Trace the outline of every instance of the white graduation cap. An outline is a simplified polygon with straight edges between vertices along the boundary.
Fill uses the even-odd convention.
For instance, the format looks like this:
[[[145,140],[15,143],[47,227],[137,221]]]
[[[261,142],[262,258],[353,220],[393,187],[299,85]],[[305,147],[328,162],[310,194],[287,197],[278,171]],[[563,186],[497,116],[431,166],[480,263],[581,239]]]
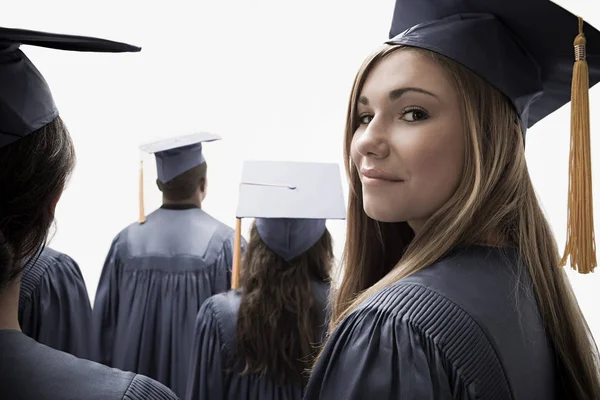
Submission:
[[[346,219],[346,208],[344,200],[339,165],[334,163],[263,161],[245,161],[239,191],[239,200],[236,216],[237,217],[232,287],[237,288],[239,280],[241,218],[256,218],[256,225],[260,236],[271,249],[288,261],[305,252],[317,242],[325,231],[325,223],[327,219]]]

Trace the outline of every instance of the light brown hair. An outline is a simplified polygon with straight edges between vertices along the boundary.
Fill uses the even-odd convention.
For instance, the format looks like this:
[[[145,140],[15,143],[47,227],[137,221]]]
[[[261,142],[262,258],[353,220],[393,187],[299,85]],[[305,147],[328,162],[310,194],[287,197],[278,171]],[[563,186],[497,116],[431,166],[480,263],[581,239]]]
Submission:
[[[432,264],[453,248],[473,244],[501,244],[517,248],[532,279],[538,305],[549,336],[554,344],[565,389],[575,399],[600,399],[600,382],[598,374],[598,351],[565,273],[559,266],[560,256],[550,227],[538,203],[525,161],[524,142],[517,113],[506,96],[463,66],[443,56],[421,49],[385,45],[364,62],[355,79],[348,107],[345,134],[345,165],[349,180],[349,205],[347,223],[347,237],[342,261],[345,275],[333,307],[332,330],[353,310],[371,295]],[[366,78],[376,63],[394,51],[413,51],[438,63],[453,81],[459,95],[465,128],[465,156],[462,180],[453,196],[435,213],[415,235],[406,223],[380,223],[368,217],[363,210],[361,181],[349,155],[352,138],[358,126],[357,101]]]

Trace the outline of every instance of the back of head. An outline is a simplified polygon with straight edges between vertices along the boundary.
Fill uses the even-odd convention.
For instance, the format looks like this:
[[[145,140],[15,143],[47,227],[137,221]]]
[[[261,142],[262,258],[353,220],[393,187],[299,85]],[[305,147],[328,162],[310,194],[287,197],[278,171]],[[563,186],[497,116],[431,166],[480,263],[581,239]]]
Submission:
[[[0,148],[0,291],[21,273],[23,260],[33,256],[40,247],[45,243],[49,229],[54,219],[54,208],[75,164],[75,153],[71,139],[66,127],[60,118],[56,119],[33,133],[11,144]]]
[[[184,172],[172,179],[164,183],[157,179],[157,185],[159,189],[163,194],[164,198],[170,201],[181,201],[191,199],[198,191],[201,193],[206,191],[207,162],[204,162]]]
[[[323,305],[317,304],[312,286],[313,281],[328,282],[333,260],[332,238],[327,229],[317,242],[308,250],[288,262],[269,248],[261,238],[257,228],[253,224],[249,241],[244,254],[241,283],[242,298],[238,316],[237,327],[236,349],[238,358],[243,364],[245,373],[253,373],[266,375],[282,384],[291,383],[303,384],[305,380],[303,373],[311,366],[316,351],[314,345],[320,342],[320,327],[323,323],[324,312]]]

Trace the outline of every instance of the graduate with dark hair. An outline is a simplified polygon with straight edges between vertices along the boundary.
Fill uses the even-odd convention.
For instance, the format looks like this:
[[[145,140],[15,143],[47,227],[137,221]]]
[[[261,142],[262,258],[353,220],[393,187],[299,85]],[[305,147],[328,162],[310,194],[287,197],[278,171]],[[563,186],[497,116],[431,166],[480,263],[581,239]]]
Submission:
[[[19,323],[19,307],[20,285],[23,275],[46,242],[49,229],[54,220],[55,209],[75,164],[75,150],[68,130],[60,117],[49,87],[41,73],[19,47],[23,44],[64,50],[96,52],[139,52],[140,48],[123,43],[88,37],[65,35],[16,29],[0,28],[0,392],[2,398],[26,400],[81,399],[92,400],[177,399],[175,395],[163,385],[144,376],[109,368],[94,362],[81,359],[39,343],[22,332]]]
[[[99,284],[93,310],[94,358],[103,364],[149,376],[165,384],[181,396],[185,390],[195,318],[203,302],[212,295],[226,291],[230,288],[234,233],[232,229],[214,218],[201,208],[207,192],[207,164],[203,154],[202,143],[218,140],[219,136],[208,133],[199,133],[160,141],[142,146],[142,150],[155,155],[158,175],[157,185],[163,194],[163,205],[146,217],[143,208],[143,197],[140,198],[140,219],[123,230],[114,239],[106,259]]]
[[[21,278],[21,284],[19,300],[19,322],[23,333],[34,339],[38,342],[81,358],[91,359],[91,331],[92,309],[84,279],[77,263],[69,256],[45,246],[40,255],[35,256],[28,262]]]

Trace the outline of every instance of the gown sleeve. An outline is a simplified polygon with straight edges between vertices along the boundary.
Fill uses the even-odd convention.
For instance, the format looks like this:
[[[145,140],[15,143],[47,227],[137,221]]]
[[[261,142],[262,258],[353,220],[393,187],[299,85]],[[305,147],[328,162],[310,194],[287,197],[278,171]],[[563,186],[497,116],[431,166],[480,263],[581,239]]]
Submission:
[[[460,373],[475,368],[484,371],[488,368],[472,358],[465,368],[455,368],[452,361],[445,356],[447,350],[470,357],[470,352],[484,354],[487,350],[474,327],[459,310],[448,305],[446,301],[427,293],[427,289],[420,288],[388,293],[381,296],[352,312],[333,333],[314,369],[305,393],[305,400],[334,399],[357,400],[361,399],[396,400],[441,400],[454,399],[465,400],[473,398],[473,392]]]
[[[106,259],[97,289],[92,315],[92,328],[93,360],[108,366],[112,366],[112,359],[115,331],[118,319],[119,281],[121,265],[118,255],[118,236],[112,244]]]
[[[37,261],[46,264],[42,270],[39,265],[32,268],[38,270],[24,276],[22,284],[25,290],[30,285],[30,292],[24,302],[20,315],[22,331],[29,336],[39,342],[55,349],[69,353],[80,358],[91,358],[90,332],[91,328],[91,306],[84,280],[79,267],[75,261],[66,255],[62,254],[57,256]]]
[[[132,381],[125,394],[122,400],[179,400],[179,398],[169,389],[160,383],[142,375],[136,375]]]
[[[314,369],[306,390],[305,400],[340,398],[348,400],[368,399],[433,400],[459,400],[492,399],[496,400],[513,398],[504,370],[494,347],[485,332],[474,318],[461,307],[448,298],[421,284],[405,283],[391,286],[374,295],[346,317],[333,333]]]
[[[380,315],[376,312],[368,312],[346,319],[332,336],[316,366],[306,391],[305,400],[342,398],[348,400],[368,399],[437,400],[454,399],[449,387],[449,380],[439,356],[434,346],[423,339],[422,335],[389,315]]]
[[[219,399],[223,399],[223,378],[222,373],[225,363],[222,351],[223,345],[218,322],[213,303],[214,297],[204,302],[197,316],[192,350],[192,354],[188,377],[189,377],[185,400],[198,400]]]

